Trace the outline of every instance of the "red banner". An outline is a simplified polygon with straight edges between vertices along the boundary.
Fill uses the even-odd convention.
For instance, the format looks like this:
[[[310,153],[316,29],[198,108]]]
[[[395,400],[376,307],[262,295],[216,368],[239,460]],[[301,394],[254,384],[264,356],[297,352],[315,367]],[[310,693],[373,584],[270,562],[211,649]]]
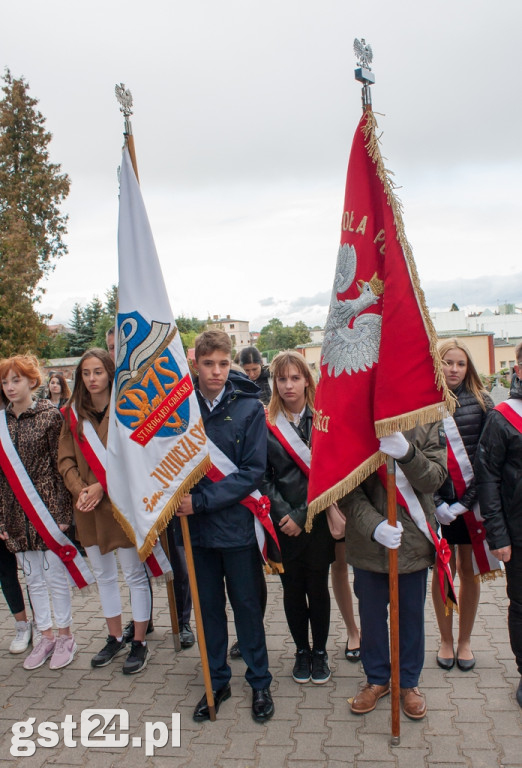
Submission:
[[[375,132],[376,122],[373,113],[369,110],[364,113],[355,133],[348,168],[340,245],[330,306],[321,353],[321,376],[316,394],[309,496],[311,517],[356,487],[385,460],[380,452],[378,437],[440,419],[444,416],[448,395],[436,350],[436,338],[419,282],[410,247],[406,239],[400,209],[382,160]]]

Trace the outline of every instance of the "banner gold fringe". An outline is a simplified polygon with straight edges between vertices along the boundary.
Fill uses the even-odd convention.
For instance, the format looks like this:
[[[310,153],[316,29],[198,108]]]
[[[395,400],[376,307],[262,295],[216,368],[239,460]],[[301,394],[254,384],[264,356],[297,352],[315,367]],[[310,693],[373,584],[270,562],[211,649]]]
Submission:
[[[153,529],[148,534],[142,546],[137,550],[141,561],[144,562],[151,553],[154,546],[160,535],[167,526],[180,504],[182,499],[206,474],[212,465],[210,456],[207,456],[190,474],[183,482],[162,510]],[[113,514],[115,518],[121,526],[130,540],[137,546],[135,532],[127,519],[113,503]]]
[[[278,563],[271,560],[268,560],[265,564],[264,568],[266,573],[269,575],[278,575],[285,572],[282,563]]]
[[[494,569],[496,570],[489,571],[482,574],[475,574],[474,578],[476,582],[484,582],[496,580],[498,578],[504,578],[504,572],[500,569]]]
[[[446,404],[442,402],[393,417],[381,420],[375,422],[375,431],[378,438],[388,436],[398,431],[401,432],[412,429],[419,425],[428,424],[444,419],[448,414]]]
[[[431,319],[419,278],[411,247],[407,239],[402,214],[403,208],[401,203],[393,191],[398,187],[392,180],[393,173],[385,167],[380,148],[380,137],[376,136],[377,121],[373,110],[369,109],[365,111],[366,119],[363,129],[367,149],[369,156],[376,166],[376,172],[384,187],[388,203],[392,209],[397,233],[397,238],[400,244],[409,270],[412,283],[428,337],[431,357],[432,357],[437,388],[442,391],[448,414],[454,413],[456,402],[447,386],[442,367],[442,363],[437,348],[437,335]]]
[[[308,507],[307,520],[305,526],[305,531],[310,532],[316,515],[346,495],[360,484],[383,464],[386,462],[386,455],[379,451],[366,460],[353,471],[343,479],[312,501]]]
[[[445,608],[445,616],[449,616],[450,615],[454,612],[458,614],[459,613],[459,609],[457,604],[448,596],[446,597]]]

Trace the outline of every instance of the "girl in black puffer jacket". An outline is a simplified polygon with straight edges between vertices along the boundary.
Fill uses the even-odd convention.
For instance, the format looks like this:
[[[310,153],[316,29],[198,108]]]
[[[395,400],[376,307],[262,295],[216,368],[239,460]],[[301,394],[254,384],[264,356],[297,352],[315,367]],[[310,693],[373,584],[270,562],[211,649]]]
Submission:
[[[310,533],[304,531],[307,515],[307,493],[315,384],[308,366],[302,355],[292,350],[278,353],[272,362],[274,387],[267,415],[268,437],[268,455],[263,491],[271,500],[271,515],[280,545],[284,570],[281,575],[284,610],[296,648],[295,661],[292,676],[297,683],[305,683],[310,680],[317,685],[325,683],[331,678],[326,649],[330,619],[330,599],[328,585],[329,566],[334,559],[334,540],[331,536],[325,511],[317,515]],[[309,635],[313,637],[311,649]]]
[[[465,672],[474,667],[475,661],[471,648],[471,636],[480,595],[480,580],[475,578],[473,560],[473,550],[470,530],[474,532],[475,518],[471,512],[477,503],[477,495],[472,467],[479,440],[485,423],[487,411],[493,408],[493,402],[484,389],[467,348],[454,338],[439,343],[439,350],[447,383],[457,400],[457,407],[453,416],[445,420],[449,446],[448,477],[435,496],[436,516],[442,527],[442,535],[447,541],[452,551],[451,564],[452,574],[458,571],[460,585],[458,598],[459,606],[459,630],[456,657],[458,667]],[[442,669],[451,669],[455,662],[452,620],[452,611],[447,616],[441,597],[437,577],[435,573],[432,588],[433,600],[441,637],[437,663]],[[453,462],[453,473],[451,458],[453,454],[457,457]]]

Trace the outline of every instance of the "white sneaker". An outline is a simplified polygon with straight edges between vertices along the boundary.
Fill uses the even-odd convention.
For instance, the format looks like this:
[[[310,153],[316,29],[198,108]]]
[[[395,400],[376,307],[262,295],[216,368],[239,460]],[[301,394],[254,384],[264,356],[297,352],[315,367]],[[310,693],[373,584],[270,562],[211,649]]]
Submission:
[[[10,645],[9,650],[10,653],[15,654],[23,653],[28,647],[32,636],[32,621],[16,621],[16,634]]]
[[[42,634],[40,630],[38,628],[35,622],[33,620],[32,627],[32,642],[33,648],[37,646],[42,638]]]

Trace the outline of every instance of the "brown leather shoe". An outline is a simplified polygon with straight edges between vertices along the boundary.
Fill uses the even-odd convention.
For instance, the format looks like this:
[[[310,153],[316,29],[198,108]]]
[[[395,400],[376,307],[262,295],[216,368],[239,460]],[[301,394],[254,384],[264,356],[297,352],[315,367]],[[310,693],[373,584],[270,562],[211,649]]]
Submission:
[[[357,714],[364,714],[374,710],[379,699],[390,693],[390,687],[389,683],[382,685],[365,683],[353,699],[351,703],[351,711]]]
[[[424,718],[427,710],[425,698],[424,696],[417,687],[411,688],[400,688],[400,697],[404,714],[408,717],[415,720]]]

